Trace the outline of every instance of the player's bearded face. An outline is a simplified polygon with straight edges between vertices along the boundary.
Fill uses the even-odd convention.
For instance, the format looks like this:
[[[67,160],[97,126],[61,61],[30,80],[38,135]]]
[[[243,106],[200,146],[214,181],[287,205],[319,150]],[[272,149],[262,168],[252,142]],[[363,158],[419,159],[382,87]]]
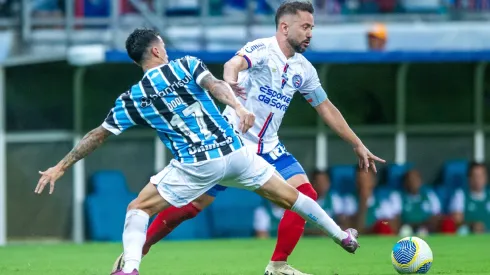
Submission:
[[[314,24],[313,20],[313,16],[311,13],[300,11],[295,15],[289,23],[289,31],[287,36],[287,40],[290,45],[296,53],[301,53],[305,52],[309,45],[312,37],[312,29]]]

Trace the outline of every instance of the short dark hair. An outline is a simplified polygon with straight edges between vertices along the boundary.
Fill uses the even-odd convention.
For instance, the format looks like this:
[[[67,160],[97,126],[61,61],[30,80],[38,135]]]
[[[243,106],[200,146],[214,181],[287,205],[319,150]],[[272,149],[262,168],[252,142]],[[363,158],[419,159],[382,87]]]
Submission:
[[[139,64],[145,59],[145,53],[148,48],[153,43],[158,40],[159,33],[151,29],[137,28],[129,35],[126,41],[126,49],[129,56],[132,60]]]
[[[279,19],[285,15],[293,15],[297,14],[298,11],[303,11],[308,12],[312,14],[314,13],[314,8],[311,2],[309,1],[301,1],[295,0],[297,1],[286,1],[282,3],[279,7],[276,12],[275,18],[276,30],[278,27],[279,23]]]
[[[467,174],[468,177],[472,175],[471,174],[475,168],[481,167],[485,169],[486,171],[486,167],[484,163],[480,163],[475,161],[471,162],[470,162],[468,167]]]

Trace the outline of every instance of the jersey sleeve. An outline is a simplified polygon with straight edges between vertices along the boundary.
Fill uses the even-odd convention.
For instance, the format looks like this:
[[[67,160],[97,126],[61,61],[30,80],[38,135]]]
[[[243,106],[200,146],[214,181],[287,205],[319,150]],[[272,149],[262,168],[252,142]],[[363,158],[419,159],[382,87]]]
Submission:
[[[253,224],[255,232],[256,231],[261,231],[261,232],[270,230],[271,223],[271,219],[266,209],[262,206],[257,208],[256,208],[254,212],[254,220]]]
[[[452,213],[462,213],[464,212],[465,198],[464,191],[461,189],[457,189],[459,190],[456,190],[450,202],[449,207],[449,212]]]
[[[307,62],[307,67],[305,71],[305,80],[303,84],[299,88],[299,90],[302,95],[311,106],[315,107],[319,105],[323,102],[328,99],[326,92],[322,87],[316,70],[311,63]],[[293,76],[293,81],[302,81],[300,80],[295,80]]]
[[[436,194],[432,191],[429,191],[427,195],[431,206],[431,211],[433,215],[437,215],[441,213],[441,204],[439,199]]]
[[[396,216],[401,214],[402,210],[402,199],[401,195],[399,191],[395,191],[390,194],[388,207],[392,212],[393,216]]]
[[[114,107],[110,111],[106,118],[102,124],[102,127],[116,135],[120,134],[131,127],[136,125],[131,115],[138,115],[133,112],[137,112],[133,105],[130,104],[126,101],[130,100],[129,92],[128,92],[121,95],[115,102]],[[130,107],[133,106],[133,108]]]
[[[189,67],[189,72],[198,85],[200,85],[202,80],[206,75],[210,74],[210,72],[204,62],[198,58],[190,56],[186,57]]]
[[[267,56],[267,52],[266,45],[262,42],[257,41],[253,41],[248,43],[237,52],[236,55],[243,57],[247,62],[248,66],[248,69],[262,66],[265,62]]]
[[[345,195],[345,197],[343,199],[343,204],[344,208],[342,214],[347,215],[345,216],[350,216],[354,215],[357,211],[358,206],[357,203],[356,198],[352,195]]]
[[[331,198],[332,200],[332,208],[334,215],[339,215],[343,214],[343,209],[344,207],[342,198],[338,195],[334,193]]]

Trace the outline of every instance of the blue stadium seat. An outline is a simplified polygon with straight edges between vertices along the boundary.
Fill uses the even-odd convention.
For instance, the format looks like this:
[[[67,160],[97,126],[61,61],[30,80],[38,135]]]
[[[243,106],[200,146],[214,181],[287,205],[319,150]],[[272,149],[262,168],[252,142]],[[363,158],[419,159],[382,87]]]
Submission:
[[[375,191],[374,189],[374,194],[376,198],[388,199],[391,195],[394,190],[394,189],[388,186],[376,186]]]
[[[448,186],[443,185],[439,185],[435,187],[435,192],[439,199],[441,203],[441,210],[443,214],[447,214],[448,213],[450,200],[455,190],[448,187]]]
[[[346,194],[355,193],[356,187],[355,183],[356,179],[356,170],[355,166],[349,165],[339,165],[335,166],[332,166],[329,170],[330,179],[331,183],[331,190],[339,193],[340,194]]]
[[[445,162],[442,169],[442,183],[443,185],[453,189],[467,186],[467,170],[469,164],[467,160],[451,160]]]
[[[406,163],[408,164],[401,164],[403,165],[395,164],[390,164],[386,169],[386,185],[391,188],[396,189],[400,189],[402,186],[403,182],[403,178],[407,171],[408,171],[414,166],[410,163]]]
[[[96,241],[113,241],[117,242],[122,240],[122,235],[127,207],[130,202],[137,196],[128,190],[124,176],[120,171],[99,171],[94,174],[91,181],[93,192],[87,196],[85,203],[87,217],[88,235],[89,239]]]
[[[117,196],[120,194],[125,194],[129,192],[124,174],[120,171],[114,170],[106,170],[102,171],[99,171],[93,174],[91,180],[91,188],[93,189],[93,193],[98,194],[111,195]]]
[[[211,230],[213,237],[252,237],[254,232],[253,223],[254,210],[262,203],[262,198],[258,195],[252,192],[235,188],[229,188],[224,192],[220,193],[220,194],[209,208],[211,211],[210,220]]]

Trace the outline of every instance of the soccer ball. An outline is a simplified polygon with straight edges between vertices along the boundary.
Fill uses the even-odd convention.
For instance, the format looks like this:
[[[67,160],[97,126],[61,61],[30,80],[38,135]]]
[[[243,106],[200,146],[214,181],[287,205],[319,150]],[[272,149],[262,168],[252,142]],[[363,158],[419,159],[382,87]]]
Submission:
[[[423,240],[417,237],[407,237],[398,241],[393,247],[391,255],[392,263],[396,271],[400,274],[426,274],[429,270],[432,264],[433,260],[433,255],[431,249],[427,243]]]

